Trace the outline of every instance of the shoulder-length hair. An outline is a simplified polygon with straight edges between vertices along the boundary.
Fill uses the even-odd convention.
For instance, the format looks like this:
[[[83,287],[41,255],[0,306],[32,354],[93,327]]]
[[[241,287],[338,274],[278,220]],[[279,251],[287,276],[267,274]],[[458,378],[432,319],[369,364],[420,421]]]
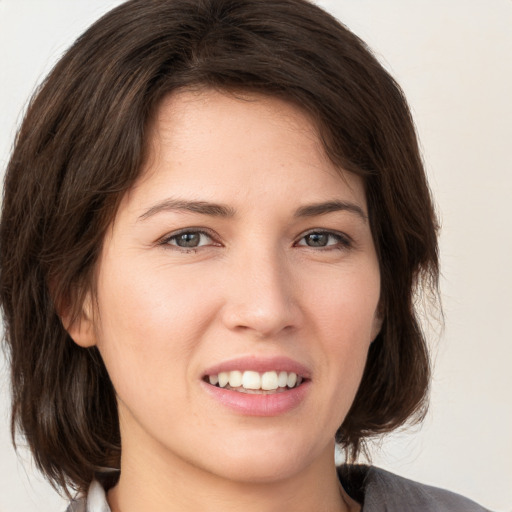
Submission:
[[[84,349],[73,343],[58,317],[64,307],[78,315],[84,294],[94,288],[93,275],[106,230],[114,216],[121,198],[137,179],[145,156],[147,127],[153,112],[165,95],[177,89],[197,87],[258,92],[288,100],[307,113],[315,123],[327,156],[341,169],[358,174],[364,181],[372,232],[380,263],[382,330],[370,348],[364,375],[352,408],[335,437],[354,459],[366,437],[390,431],[423,411],[429,380],[429,359],[414,303],[421,286],[437,292],[438,257],[435,215],[411,116],[402,91],[360,39],[322,9],[303,0],[133,0],[111,11],[89,28],[64,55],[33,97],[21,126],[7,170],[0,230],[0,299],[5,321],[5,338],[11,365],[13,438],[18,431],[26,438],[38,466],[55,487],[85,490],[97,470],[106,467],[119,467],[121,448],[115,391],[96,348]]]

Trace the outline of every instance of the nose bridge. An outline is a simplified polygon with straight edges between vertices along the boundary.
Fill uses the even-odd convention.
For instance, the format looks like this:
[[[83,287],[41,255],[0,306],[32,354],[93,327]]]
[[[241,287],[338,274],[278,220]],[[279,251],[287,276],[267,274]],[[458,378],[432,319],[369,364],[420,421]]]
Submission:
[[[296,290],[289,263],[284,252],[274,247],[270,248],[269,245],[241,252],[232,266],[232,273],[230,277],[230,290],[226,297],[224,316],[224,321],[229,328],[249,330],[260,336],[267,336],[274,335],[284,329],[296,326],[300,320],[299,310],[295,294]]]

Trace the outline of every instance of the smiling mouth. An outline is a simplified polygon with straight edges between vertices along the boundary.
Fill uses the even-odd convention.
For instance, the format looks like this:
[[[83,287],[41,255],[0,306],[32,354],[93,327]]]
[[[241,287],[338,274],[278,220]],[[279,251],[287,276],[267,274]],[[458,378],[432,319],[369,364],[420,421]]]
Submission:
[[[279,371],[269,371],[261,373],[254,371],[241,371],[235,370],[217,374],[204,376],[204,381],[213,386],[242,393],[251,394],[272,394],[281,393],[299,387],[305,380],[303,377],[293,372]]]

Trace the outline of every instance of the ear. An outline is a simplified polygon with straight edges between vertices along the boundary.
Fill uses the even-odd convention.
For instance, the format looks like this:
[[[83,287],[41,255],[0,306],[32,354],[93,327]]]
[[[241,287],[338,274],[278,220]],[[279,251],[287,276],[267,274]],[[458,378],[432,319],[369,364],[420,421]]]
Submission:
[[[69,308],[67,308],[67,312],[61,315],[61,320],[64,327],[70,336],[76,344],[84,348],[88,348],[96,345],[96,335],[94,325],[94,321],[93,300],[90,292],[87,292],[83,302],[81,310],[79,315],[74,316]]]
[[[380,306],[379,306],[375,314],[372,325],[371,332],[371,340],[372,344],[373,342],[376,338],[380,332],[383,324],[383,314],[382,314]]]

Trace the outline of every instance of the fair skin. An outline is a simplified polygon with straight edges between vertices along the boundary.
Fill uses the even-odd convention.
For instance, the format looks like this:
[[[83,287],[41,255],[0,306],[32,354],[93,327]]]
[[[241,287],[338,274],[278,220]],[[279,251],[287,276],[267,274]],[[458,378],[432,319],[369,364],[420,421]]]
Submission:
[[[326,158],[311,120],[297,108],[281,100],[255,95],[239,97],[210,90],[177,92],[162,101],[149,131],[149,155],[139,180],[125,196],[107,234],[98,266],[96,294],[85,301],[82,320],[70,327],[70,333],[81,346],[98,346],[117,393],[122,443],[121,477],[107,497],[113,512],[234,511],[343,511],[360,509],[339,486],[334,463],[334,434],[349,410],[361,379],[368,350],[380,327],[378,309],[380,286],[379,266],[371,234],[363,185],[359,177],[340,171]],[[254,370],[260,376],[295,372],[303,382],[262,392],[261,387],[247,394],[238,383],[223,389],[214,383],[222,372]]]

